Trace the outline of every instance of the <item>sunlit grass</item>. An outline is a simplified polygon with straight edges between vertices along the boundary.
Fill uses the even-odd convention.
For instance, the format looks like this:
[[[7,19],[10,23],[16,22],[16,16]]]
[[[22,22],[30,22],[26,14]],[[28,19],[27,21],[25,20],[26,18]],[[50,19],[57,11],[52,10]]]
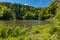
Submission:
[[[52,24],[48,23],[50,24],[45,23],[47,24],[35,25],[31,27],[22,27],[22,28],[18,26],[14,27],[6,26],[0,26],[0,40],[5,40],[3,39],[8,40],[59,40],[60,34],[60,27],[58,23],[58,20],[57,23]]]

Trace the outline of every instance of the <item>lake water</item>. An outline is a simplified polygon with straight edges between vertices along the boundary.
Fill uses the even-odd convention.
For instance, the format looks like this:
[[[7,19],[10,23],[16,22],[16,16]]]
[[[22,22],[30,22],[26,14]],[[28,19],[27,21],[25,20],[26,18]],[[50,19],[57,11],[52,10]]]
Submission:
[[[27,26],[39,25],[41,22],[37,20],[11,20],[9,21],[0,21],[0,25],[5,26],[12,26],[10,27],[14,26],[18,26],[23,27],[24,26],[25,28],[25,26],[29,27]]]

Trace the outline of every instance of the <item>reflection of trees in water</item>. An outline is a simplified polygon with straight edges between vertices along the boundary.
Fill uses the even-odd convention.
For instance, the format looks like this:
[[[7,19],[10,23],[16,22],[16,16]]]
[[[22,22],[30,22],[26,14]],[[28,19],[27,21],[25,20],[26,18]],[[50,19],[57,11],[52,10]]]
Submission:
[[[16,21],[12,20],[10,21],[6,20],[8,21],[0,21],[0,24],[4,26],[14,26],[12,27],[16,26],[25,27],[36,25],[40,24],[40,20],[38,24],[38,20],[14,20]]]

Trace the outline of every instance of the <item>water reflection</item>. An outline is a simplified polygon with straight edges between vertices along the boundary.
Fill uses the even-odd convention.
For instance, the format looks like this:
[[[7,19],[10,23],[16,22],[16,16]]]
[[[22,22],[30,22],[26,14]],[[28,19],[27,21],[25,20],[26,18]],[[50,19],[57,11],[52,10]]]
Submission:
[[[28,26],[26,27],[36,25],[40,24],[40,21],[36,20],[17,20],[13,21],[15,20],[12,20],[8,21],[0,21],[0,25],[5,26],[21,26],[19,27]]]

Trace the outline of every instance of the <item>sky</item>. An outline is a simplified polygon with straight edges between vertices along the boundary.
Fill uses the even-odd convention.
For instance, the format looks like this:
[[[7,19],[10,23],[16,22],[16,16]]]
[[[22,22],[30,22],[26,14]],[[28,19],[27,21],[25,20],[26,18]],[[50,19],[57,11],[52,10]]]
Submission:
[[[42,7],[48,7],[48,6],[51,2],[51,0],[0,0],[0,2],[6,2],[17,3],[21,4],[26,5],[32,6],[37,8]]]

